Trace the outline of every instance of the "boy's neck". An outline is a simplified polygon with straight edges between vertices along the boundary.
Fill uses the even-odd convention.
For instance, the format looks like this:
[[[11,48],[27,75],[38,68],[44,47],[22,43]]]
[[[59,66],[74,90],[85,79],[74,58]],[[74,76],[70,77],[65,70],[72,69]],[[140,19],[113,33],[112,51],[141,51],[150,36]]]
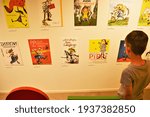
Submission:
[[[140,55],[135,55],[131,57],[131,64],[137,66],[143,66],[145,63],[145,59],[144,61]]]

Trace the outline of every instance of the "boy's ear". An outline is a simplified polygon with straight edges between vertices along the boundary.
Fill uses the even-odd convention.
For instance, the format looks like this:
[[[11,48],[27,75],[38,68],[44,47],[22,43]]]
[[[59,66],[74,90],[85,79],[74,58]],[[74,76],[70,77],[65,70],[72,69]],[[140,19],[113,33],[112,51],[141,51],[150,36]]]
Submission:
[[[130,54],[131,50],[131,48],[130,47],[126,47],[126,54]]]

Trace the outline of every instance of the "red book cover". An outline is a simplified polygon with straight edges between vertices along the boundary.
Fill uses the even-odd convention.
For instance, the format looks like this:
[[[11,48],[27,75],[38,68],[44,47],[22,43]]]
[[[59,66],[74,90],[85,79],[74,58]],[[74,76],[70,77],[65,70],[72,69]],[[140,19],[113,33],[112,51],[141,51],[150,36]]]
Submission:
[[[28,41],[30,49],[31,56],[33,65],[39,65],[46,64],[50,64],[52,63],[51,59],[50,48],[49,39],[29,39]]]

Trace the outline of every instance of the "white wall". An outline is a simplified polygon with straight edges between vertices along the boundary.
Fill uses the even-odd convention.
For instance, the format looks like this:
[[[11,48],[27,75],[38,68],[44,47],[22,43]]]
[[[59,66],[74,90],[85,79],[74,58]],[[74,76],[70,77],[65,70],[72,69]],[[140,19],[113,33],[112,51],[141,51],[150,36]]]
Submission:
[[[121,72],[129,63],[116,63],[120,41],[120,40],[125,38],[125,37],[131,30],[136,29],[144,30],[150,37],[150,27],[138,27],[137,24],[140,12],[142,0],[133,0],[131,4],[132,8],[130,12],[129,26],[118,27],[108,27],[107,25],[109,9],[109,0],[99,0],[98,13],[98,22],[96,27],[74,27],[73,12],[73,0],[62,0],[63,6],[63,15],[64,27],[54,27],[44,30],[40,29],[40,22],[38,19],[39,17],[37,11],[37,1],[33,0],[26,0],[27,2],[26,4],[28,13],[29,21],[30,28],[24,29],[8,29],[5,20],[4,11],[2,7],[2,3],[0,3],[0,40],[13,40],[17,40],[19,44],[24,66],[11,67],[7,67],[3,66],[2,62],[2,58],[0,58],[0,91],[6,91],[18,86],[25,86],[23,85],[34,86],[40,88],[44,90],[82,90],[86,89],[95,90],[107,90],[117,88],[119,87],[119,81]],[[49,38],[50,42],[51,51],[52,59],[52,65],[33,66],[29,50],[28,39],[41,39],[43,38]],[[102,39],[104,38],[110,39],[110,51],[108,57],[107,63],[102,64],[98,64],[94,66],[88,66],[88,43],[90,39]],[[63,37],[77,37],[79,44],[79,51],[80,59],[79,64],[75,65],[69,65],[66,67],[61,66],[61,54],[62,50],[61,46]]]

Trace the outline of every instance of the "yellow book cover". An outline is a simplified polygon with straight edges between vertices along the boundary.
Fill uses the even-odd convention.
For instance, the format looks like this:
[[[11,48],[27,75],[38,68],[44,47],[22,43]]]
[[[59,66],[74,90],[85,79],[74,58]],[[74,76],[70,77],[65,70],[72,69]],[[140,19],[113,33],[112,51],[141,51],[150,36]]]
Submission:
[[[100,39],[98,40],[89,40],[89,59],[90,61],[95,63],[96,61],[96,63],[99,62],[106,62],[108,53],[109,53],[110,40],[108,39]]]
[[[6,23],[7,21],[8,28],[27,28],[29,27],[28,20],[28,16],[25,4],[25,0],[3,0],[3,5],[4,11],[6,18]]]
[[[141,7],[140,15],[139,19],[138,26],[150,26],[150,1],[148,0],[143,0],[142,9]]]

